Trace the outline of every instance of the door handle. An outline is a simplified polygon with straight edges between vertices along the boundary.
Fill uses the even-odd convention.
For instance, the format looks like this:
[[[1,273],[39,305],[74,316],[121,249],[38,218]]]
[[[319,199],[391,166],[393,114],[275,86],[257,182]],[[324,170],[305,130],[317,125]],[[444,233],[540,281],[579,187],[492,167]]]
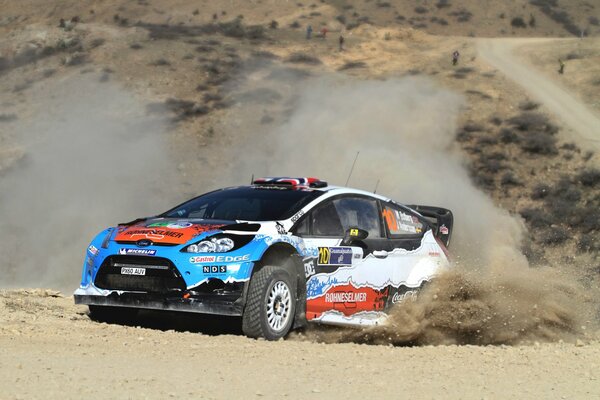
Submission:
[[[384,250],[377,250],[372,252],[372,254],[377,258],[387,258],[388,254],[388,252]]]

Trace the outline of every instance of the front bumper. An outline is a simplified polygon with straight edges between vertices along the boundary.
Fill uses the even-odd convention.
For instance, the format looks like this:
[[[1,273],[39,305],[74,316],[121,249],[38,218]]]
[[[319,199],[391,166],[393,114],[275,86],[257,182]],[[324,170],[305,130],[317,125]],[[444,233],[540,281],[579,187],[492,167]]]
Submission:
[[[240,291],[221,294],[207,294],[188,291],[180,293],[166,294],[145,293],[101,290],[93,287],[79,288],[74,295],[74,304],[122,307],[157,310],[188,312],[193,313],[233,316],[241,316],[244,306],[245,291],[247,285],[241,284]]]

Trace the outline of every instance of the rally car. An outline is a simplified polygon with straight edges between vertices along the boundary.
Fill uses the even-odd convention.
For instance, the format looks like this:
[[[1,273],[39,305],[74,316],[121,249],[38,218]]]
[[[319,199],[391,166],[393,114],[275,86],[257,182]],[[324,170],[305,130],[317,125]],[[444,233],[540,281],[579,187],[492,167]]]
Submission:
[[[360,190],[331,186],[317,178],[260,178],[250,185],[220,189],[192,199],[160,215],[139,219],[106,229],[96,236],[87,249],[81,283],[74,295],[75,303],[89,305],[91,316],[100,319],[128,318],[140,308],[236,316],[241,316],[243,332],[248,336],[273,340],[283,337],[292,329],[305,326],[307,322],[361,326],[384,324],[391,307],[414,297],[418,290],[450,264],[447,252],[453,224],[452,211],[439,207],[403,205],[383,196]]]

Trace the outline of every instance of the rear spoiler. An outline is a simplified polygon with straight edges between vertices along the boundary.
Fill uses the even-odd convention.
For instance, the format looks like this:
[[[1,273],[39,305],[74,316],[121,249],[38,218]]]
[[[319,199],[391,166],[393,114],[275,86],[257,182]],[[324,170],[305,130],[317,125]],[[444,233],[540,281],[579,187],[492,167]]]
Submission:
[[[408,205],[408,207],[416,211],[422,215],[432,224],[435,236],[447,247],[449,246],[453,225],[453,215],[451,211],[447,209],[439,207],[419,205]]]

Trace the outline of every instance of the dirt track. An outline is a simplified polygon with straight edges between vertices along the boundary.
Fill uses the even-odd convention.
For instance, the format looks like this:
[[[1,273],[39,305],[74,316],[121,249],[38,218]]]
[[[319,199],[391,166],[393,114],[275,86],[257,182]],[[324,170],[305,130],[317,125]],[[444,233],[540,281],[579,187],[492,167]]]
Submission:
[[[542,73],[527,65],[521,60],[513,55],[513,50],[519,46],[555,40],[578,40],[576,39],[518,38],[520,39],[481,39],[477,40],[479,53],[482,58],[527,90],[535,100],[545,105],[551,112],[559,117],[565,125],[575,131],[577,139],[585,145],[600,150],[600,118],[587,107],[564,89],[559,83],[550,79]]]
[[[184,396],[209,399],[244,398],[414,398],[474,399],[489,398],[600,398],[600,343],[596,341],[576,343],[534,344],[526,346],[450,346],[396,347],[349,344],[321,344],[308,341],[297,335],[289,340],[277,342],[255,341],[236,334],[235,323],[215,332],[213,320],[173,320],[160,326],[152,314],[142,318],[141,327],[102,324],[89,321],[85,308],[73,306],[72,298],[52,297],[42,292],[0,292],[0,398],[178,398]]]

